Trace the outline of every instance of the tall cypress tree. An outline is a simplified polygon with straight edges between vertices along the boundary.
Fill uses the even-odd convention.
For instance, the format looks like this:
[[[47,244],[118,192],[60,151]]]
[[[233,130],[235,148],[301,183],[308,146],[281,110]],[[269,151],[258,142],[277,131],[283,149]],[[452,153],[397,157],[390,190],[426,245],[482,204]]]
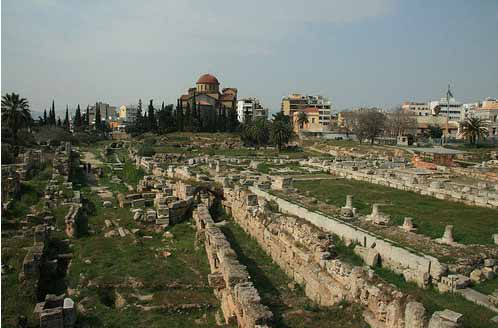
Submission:
[[[64,128],[69,131],[70,127],[69,116],[68,109],[68,105],[66,105],[66,109],[65,116],[63,123]]]
[[[198,114],[198,108],[196,100],[196,94],[194,90],[193,100],[192,103],[191,114],[191,118],[190,120],[191,124],[191,128],[193,132],[197,132],[200,131],[200,122]]]
[[[89,105],[87,105],[86,112],[86,116],[85,123],[88,127],[90,124],[90,120]]]
[[[95,129],[98,129],[96,130],[101,131],[102,129],[101,116],[100,109],[100,105],[99,107],[97,103],[96,105],[95,114]]]
[[[48,117],[47,119],[47,114],[46,109],[44,109],[43,120],[43,125],[47,125],[48,122],[47,121]]]
[[[143,125],[142,106],[142,102],[140,98],[139,100],[136,115],[135,121],[135,125],[137,132],[143,132]]]
[[[187,131],[191,131],[191,126],[192,128],[191,122],[192,118],[191,117],[191,110],[190,105],[187,101],[187,105],[185,110],[184,121],[184,129]]]
[[[157,124],[155,114],[155,110],[153,105],[153,101],[151,98],[148,109],[148,114],[149,130],[152,131],[156,131],[157,129]]]
[[[221,130],[222,132],[226,132],[227,130],[227,120],[226,109],[223,105],[222,107],[222,111],[221,120]]]
[[[59,115],[56,123],[56,125],[59,127],[63,126],[62,125],[62,123]]]
[[[176,114],[177,130],[180,131],[184,131],[184,118],[182,104],[180,99],[178,99],[177,103]]]
[[[74,126],[80,128],[82,124],[82,120],[81,113],[80,105],[78,103],[74,118]]]
[[[54,125],[55,127],[56,123],[55,108],[55,103],[53,99],[52,103],[50,115],[50,125]]]

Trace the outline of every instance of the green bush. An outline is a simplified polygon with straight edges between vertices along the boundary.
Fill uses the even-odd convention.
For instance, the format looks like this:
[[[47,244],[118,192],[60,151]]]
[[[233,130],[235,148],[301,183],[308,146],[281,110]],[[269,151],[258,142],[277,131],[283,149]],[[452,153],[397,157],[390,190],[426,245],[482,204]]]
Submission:
[[[143,144],[138,148],[138,152],[137,152],[139,156],[148,156],[146,157],[153,156],[155,153],[155,151],[151,145],[147,144]]]

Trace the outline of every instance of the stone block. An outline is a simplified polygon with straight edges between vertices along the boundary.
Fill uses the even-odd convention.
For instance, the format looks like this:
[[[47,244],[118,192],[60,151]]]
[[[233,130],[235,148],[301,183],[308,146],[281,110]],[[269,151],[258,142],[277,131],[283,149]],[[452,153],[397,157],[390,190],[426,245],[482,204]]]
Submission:
[[[426,311],[424,307],[421,303],[417,302],[410,302],[406,304],[405,311],[405,323],[404,328],[425,328],[427,319],[426,318]]]
[[[141,198],[142,199],[136,199],[132,200],[131,204],[133,208],[134,207],[144,207],[145,205],[145,199]]]

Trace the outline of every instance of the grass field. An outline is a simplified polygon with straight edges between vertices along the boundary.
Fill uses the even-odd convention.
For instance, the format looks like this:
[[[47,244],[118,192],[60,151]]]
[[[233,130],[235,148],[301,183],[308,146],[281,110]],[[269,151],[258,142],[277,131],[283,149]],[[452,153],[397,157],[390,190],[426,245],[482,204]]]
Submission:
[[[454,294],[441,294],[433,289],[424,289],[418,288],[415,284],[406,282],[403,277],[385,269],[377,268],[376,273],[386,281],[395,285],[403,292],[413,296],[418,301],[424,304],[427,311],[431,314],[436,311],[440,311],[446,309],[450,309],[459,313],[463,314],[463,328],[492,328],[497,326],[493,324],[489,320],[497,314],[483,307],[466,300],[461,296]]]
[[[417,228],[417,232],[433,238],[441,238],[446,225],[454,225],[454,235],[457,242],[465,244],[493,244],[491,235],[498,232],[498,210],[469,206],[459,203],[440,200],[430,197],[368,183],[338,178],[334,179],[313,181],[303,181],[295,182],[294,185],[301,193],[308,192],[314,197],[327,203],[337,206],[344,206],[346,194],[354,195],[353,205],[363,214],[370,214],[373,202],[387,205],[381,207],[381,211],[392,216],[391,224],[401,225],[405,216],[413,217]]]
[[[491,280],[487,280],[478,284],[474,285],[473,288],[474,289],[488,295],[492,294],[494,291],[498,289],[498,277],[495,277],[495,278]]]
[[[2,263],[10,268],[6,272],[2,274],[2,291],[1,295],[2,303],[1,312],[2,318],[1,327],[17,327],[17,318],[21,315],[25,316],[30,322],[34,322],[33,310],[37,300],[35,294],[28,291],[20,292],[23,289],[19,282],[18,278],[22,265],[23,260],[27,252],[27,247],[30,247],[34,244],[32,238],[6,238],[2,236]]]
[[[235,251],[240,262],[246,266],[253,282],[262,299],[262,303],[270,308],[275,317],[275,327],[330,327],[333,321],[334,327],[356,328],[369,327],[363,322],[361,308],[356,305],[345,303],[332,308],[321,308],[312,303],[305,295],[301,287],[297,286],[295,290],[288,289],[288,285],[292,281],[272,260],[259,246],[257,242],[251,238],[234,222],[230,220],[228,225],[221,228]]]
[[[87,203],[90,234],[74,240],[72,249],[73,258],[67,278],[68,288],[80,291],[79,295],[74,297],[76,302],[81,302],[87,311],[79,316],[79,323],[94,326],[117,327],[211,327],[215,325],[215,314],[220,304],[207,284],[209,268],[203,248],[194,248],[195,230],[188,221],[168,228],[174,237],[166,239],[162,236],[163,232],[156,232],[138,224],[133,219],[129,208],[104,208],[99,196],[83,182],[81,192]],[[118,236],[104,238],[106,218],[127,229],[141,228],[136,237],[129,235],[123,238]],[[119,175],[130,183],[135,183],[143,173],[134,170],[132,165],[128,163],[124,167],[130,166]],[[111,192],[123,190],[105,178],[98,181],[99,186],[107,186]],[[172,310],[173,307],[192,303],[201,304],[202,308],[190,310]],[[115,303],[116,293],[121,294],[129,305],[122,308],[116,308]],[[137,299],[133,294],[146,295],[154,295],[146,303]],[[144,305],[158,308],[146,311],[138,307]],[[132,287],[128,281],[136,282],[142,286]],[[168,258],[161,254],[165,251],[172,253]],[[112,204],[118,204],[115,197]]]

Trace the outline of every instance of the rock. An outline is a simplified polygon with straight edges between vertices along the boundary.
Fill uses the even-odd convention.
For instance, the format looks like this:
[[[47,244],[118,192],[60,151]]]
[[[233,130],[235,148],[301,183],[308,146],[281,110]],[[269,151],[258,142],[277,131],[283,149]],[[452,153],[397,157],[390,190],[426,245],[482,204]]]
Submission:
[[[485,259],[484,262],[484,266],[487,267],[491,267],[495,266],[497,262],[496,261],[495,259]]]
[[[416,328],[424,328],[426,323],[426,311],[424,307],[421,303],[417,302],[410,302],[406,304],[405,313],[405,327]]]
[[[493,269],[489,267],[486,267],[481,270],[484,278],[488,280],[489,280],[493,279],[496,275],[496,274]]]
[[[126,304],[126,300],[121,294],[116,291],[115,292],[115,308],[118,309],[118,310],[123,308]]]
[[[111,208],[112,206],[112,202],[110,201],[104,201],[103,203],[103,207],[107,208]]]
[[[171,232],[167,231],[163,234],[164,239],[165,238],[170,238],[168,239],[174,238],[174,236]]]
[[[87,264],[91,264],[93,262],[89,259],[87,259],[83,261],[85,262],[83,263]]]
[[[437,311],[432,315],[428,328],[457,328],[461,326],[460,324],[461,322],[462,314],[447,309],[443,311]]]
[[[485,280],[482,270],[476,269],[471,272],[470,277],[471,281],[475,283],[479,283]]]

